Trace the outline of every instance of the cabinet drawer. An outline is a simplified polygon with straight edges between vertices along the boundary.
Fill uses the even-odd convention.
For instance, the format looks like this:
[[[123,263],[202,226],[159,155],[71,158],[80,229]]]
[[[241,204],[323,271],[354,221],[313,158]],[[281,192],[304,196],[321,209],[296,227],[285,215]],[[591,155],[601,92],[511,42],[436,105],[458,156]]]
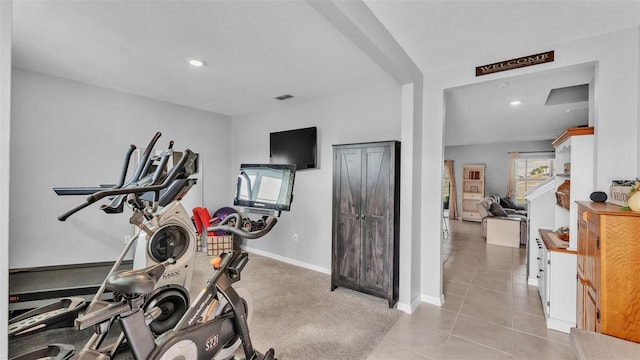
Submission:
[[[472,219],[480,221],[480,214],[476,212],[469,212],[463,211],[462,215],[464,219]]]
[[[467,192],[463,193],[463,199],[468,199],[481,200],[483,199],[483,195],[480,193],[465,193]]]

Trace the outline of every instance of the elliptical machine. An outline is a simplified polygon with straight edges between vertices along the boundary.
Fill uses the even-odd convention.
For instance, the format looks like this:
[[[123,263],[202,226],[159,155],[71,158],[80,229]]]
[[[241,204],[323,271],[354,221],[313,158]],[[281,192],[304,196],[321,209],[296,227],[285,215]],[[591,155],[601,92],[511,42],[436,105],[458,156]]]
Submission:
[[[130,179],[126,180],[130,161],[136,147],[132,144],[127,152],[119,183],[111,188],[60,188],[54,189],[60,195],[90,194],[84,203],[61,215],[58,219],[64,221],[73,214],[105,198],[111,199],[109,203],[100,207],[107,214],[123,213],[125,204],[134,211],[129,221],[140,230],[128,242],[89,305],[81,298],[64,299],[41,308],[35,309],[9,320],[9,339],[61,326],[72,326],[79,313],[91,313],[108,305],[109,301],[103,300],[107,278],[118,271],[131,248],[136,245],[132,269],[141,269],[172,260],[166,267],[163,277],[159,278],[153,289],[144,297],[143,309],[160,309],[159,314],[149,328],[156,337],[175,326],[190,304],[188,289],[191,282],[195,252],[196,235],[189,215],[179,201],[197,181],[189,177],[197,171],[197,154],[186,149],[176,162],[172,143],[158,155],[154,154],[154,147],[161,135],[159,131],[154,136],[143,153]],[[42,358],[45,354],[56,354],[56,359],[65,359],[73,356],[74,348],[67,345],[55,344],[35,351],[18,359]],[[121,334],[111,348],[115,352],[125,337]],[[106,333],[90,341],[103,343]],[[115,292],[115,301],[120,301],[121,295]]]
[[[173,258],[148,268],[114,273],[106,281],[106,288],[122,295],[121,300],[85,314],[76,319],[76,328],[80,330],[94,328],[96,333],[78,355],[79,360],[111,360],[113,353],[103,350],[95,339],[105,332],[117,321],[122,329],[134,357],[139,360],[206,359],[228,359],[241,344],[246,360],[274,360],[275,352],[271,348],[262,356],[253,347],[249,333],[248,322],[252,310],[249,299],[240,289],[236,290],[232,285],[240,280],[242,271],[248,262],[249,255],[240,249],[240,240],[261,238],[272,230],[281,211],[289,211],[291,202],[295,173],[295,165],[247,165],[243,163],[233,204],[243,206],[245,211],[256,212],[265,215],[258,221],[240,217],[238,213],[229,214],[219,225],[208,227],[207,231],[223,231],[233,233],[233,250],[214,259],[212,263],[215,270],[200,293],[174,328],[155,338],[148,327],[161,312],[158,308],[143,309],[144,300],[172,263]],[[128,190],[138,192],[135,187]]]

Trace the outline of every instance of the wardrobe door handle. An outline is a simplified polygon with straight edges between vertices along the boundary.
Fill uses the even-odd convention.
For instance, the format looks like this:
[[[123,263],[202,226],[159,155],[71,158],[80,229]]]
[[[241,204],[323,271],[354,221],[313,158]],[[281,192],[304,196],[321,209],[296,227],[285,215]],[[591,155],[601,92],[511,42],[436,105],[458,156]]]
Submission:
[[[356,219],[359,219],[359,214],[357,214],[355,215]]]
[[[365,215],[363,213],[362,217],[363,221],[365,219]]]

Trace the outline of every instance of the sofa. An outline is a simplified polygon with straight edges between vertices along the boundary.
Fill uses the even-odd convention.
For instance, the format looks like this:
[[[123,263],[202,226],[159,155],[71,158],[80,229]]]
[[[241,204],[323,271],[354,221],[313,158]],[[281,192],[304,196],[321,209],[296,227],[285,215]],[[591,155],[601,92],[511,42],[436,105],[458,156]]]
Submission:
[[[503,245],[505,246],[518,247],[527,243],[527,210],[516,205],[507,198],[502,198],[497,195],[491,195],[486,197],[476,204],[479,213],[481,218],[483,236],[489,244]]]

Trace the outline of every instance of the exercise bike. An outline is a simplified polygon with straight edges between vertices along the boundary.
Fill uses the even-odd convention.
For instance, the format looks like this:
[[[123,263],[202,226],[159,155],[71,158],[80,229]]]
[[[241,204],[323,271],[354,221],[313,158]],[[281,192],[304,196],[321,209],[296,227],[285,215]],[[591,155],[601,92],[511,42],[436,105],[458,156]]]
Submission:
[[[129,164],[136,147],[131,145],[126,155],[119,183],[111,188],[55,188],[56,192],[61,195],[90,194],[85,202],[60,216],[59,220],[64,221],[71,215],[107,197],[111,201],[100,208],[107,214],[122,213],[125,204],[134,211],[129,221],[140,230],[128,242],[89,305],[82,298],[68,298],[41,308],[33,310],[9,320],[9,338],[23,336],[47,329],[73,325],[78,313],[91,313],[111,303],[104,299],[107,277],[119,270],[126,256],[135,244],[136,248],[132,269],[140,269],[171,260],[171,264],[166,265],[164,276],[157,281],[153,289],[144,298],[143,309],[158,308],[160,313],[149,327],[154,337],[174,327],[187,309],[190,303],[188,290],[192,277],[196,237],[190,217],[179,201],[197,181],[189,177],[197,171],[197,155],[187,149],[177,160],[172,141],[158,156],[154,154],[154,146],[161,135],[158,131],[148,144],[137,165],[131,178],[126,180]],[[35,351],[18,359],[40,358],[42,354],[56,354],[57,358],[64,359],[73,355],[74,349],[67,345],[56,344]],[[120,336],[112,347],[115,352],[124,338]],[[89,340],[102,343],[105,335]],[[116,301],[122,295],[115,293]]]
[[[231,285],[240,280],[242,271],[248,261],[248,254],[239,249],[239,238],[254,239],[264,236],[273,228],[277,221],[275,217],[269,217],[264,221],[266,226],[254,231],[245,231],[242,226],[243,220],[237,212],[224,219],[219,225],[209,228],[210,231],[222,230],[233,233],[234,239],[234,249],[211,260],[214,270],[205,286],[175,327],[155,338],[148,326],[160,312],[156,307],[145,312],[142,307],[144,297],[154,289],[157,281],[162,277],[167,265],[172,263],[172,259],[145,269],[118,272],[107,278],[106,288],[123,295],[121,300],[102,309],[80,316],[76,321],[76,327],[80,330],[93,327],[99,332],[109,328],[116,320],[120,323],[133,355],[136,359],[159,360],[182,359],[225,359],[233,355],[239,345],[242,345],[245,358],[253,360],[265,360],[274,359],[274,350],[270,349],[263,356],[254,350],[249,334],[248,319],[251,311],[246,300]],[[110,359],[110,355],[93,346],[83,348],[77,359]],[[235,226],[228,226],[231,221]]]

